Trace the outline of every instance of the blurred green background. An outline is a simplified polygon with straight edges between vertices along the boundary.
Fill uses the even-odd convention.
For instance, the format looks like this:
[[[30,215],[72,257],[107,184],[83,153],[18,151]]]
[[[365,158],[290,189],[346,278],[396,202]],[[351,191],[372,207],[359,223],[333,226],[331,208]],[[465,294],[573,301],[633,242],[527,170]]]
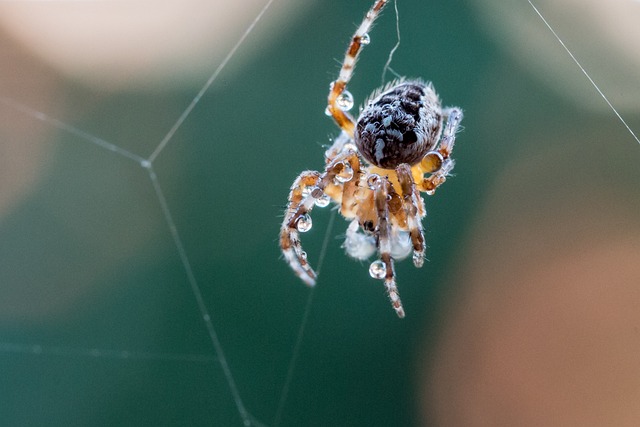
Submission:
[[[346,257],[340,246],[346,223],[338,216],[328,237],[328,248],[315,289],[285,405],[282,408],[281,426],[572,425],[553,418],[542,422],[536,412],[546,412],[538,397],[553,391],[543,375],[567,361],[588,379],[593,395],[547,401],[550,413],[579,414],[581,406],[601,402],[590,419],[607,423],[610,408],[597,390],[608,390],[597,375],[602,362],[604,378],[627,378],[637,370],[634,335],[607,334],[608,329],[632,333],[640,327],[640,317],[630,310],[601,335],[588,335],[601,320],[587,313],[618,314],[619,303],[640,304],[638,270],[626,272],[638,260],[640,148],[525,1],[502,7],[477,2],[398,0],[401,43],[390,66],[399,74],[432,80],[445,105],[460,106],[466,113],[454,153],[456,173],[426,204],[427,264],[416,270],[409,261],[397,264],[398,286],[407,312],[407,319],[397,319],[379,282],[368,277],[367,267]],[[239,425],[243,424],[217,357],[149,173],[139,164],[68,129],[69,126],[147,159],[264,4],[252,4],[248,14],[232,22],[223,43],[221,33],[200,44],[211,45],[211,56],[199,45],[195,72],[178,55],[164,77],[134,69],[122,78],[147,82],[136,84],[99,85],[90,76],[71,76],[43,60],[7,29],[1,35],[0,146],[4,171],[0,172],[0,425]],[[242,401],[253,418],[272,426],[310,292],[280,259],[277,236],[290,184],[300,171],[323,167],[323,147],[338,133],[323,111],[329,84],[335,78],[349,38],[369,6],[369,1],[274,2],[152,164]],[[585,338],[578,346],[553,347],[555,341],[530,341],[526,327],[503,354],[507,332],[491,328],[570,313],[579,285],[566,304],[545,312],[549,300],[562,301],[556,294],[516,294],[523,289],[570,289],[571,273],[566,280],[535,281],[527,287],[530,269],[603,258],[586,250],[623,248],[599,269],[607,280],[598,279],[582,305],[584,311],[544,325],[540,337],[568,336]],[[614,103],[637,89],[637,69],[605,56],[611,52],[600,32],[580,34],[570,31],[580,26],[550,5],[542,11],[579,51],[579,39],[599,47],[585,56],[596,71],[601,62],[611,69],[593,77],[604,87],[622,81],[608,93]],[[388,7],[372,33],[349,88],[358,103],[381,84],[381,72],[396,39],[394,6]],[[315,209],[313,230],[303,236],[303,244],[314,266],[330,220],[331,210]],[[624,102],[622,112],[633,130],[640,129],[638,104]],[[521,372],[534,372],[540,388],[531,393],[519,392]],[[535,45],[510,36],[509,27],[538,37]],[[185,2],[195,13],[226,15],[226,4],[197,13],[198,3]],[[613,354],[593,354],[589,349],[621,346]],[[569,72],[535,72],[558,63]],[[505,307],[521,302],[511,317],[500,316]],[[530,359],[508,351],[533,348]],[[167,30],[167,40],[191,28]],[[483,379],[507,378],[509,387]],[[621,296],[602,307],[603,295]],[[541,353],[555,363],[537,365]],[[91,12],[79,13],[74,19],[91,19]],[[504,8],[504,14],[492,14],[491,7]],[[567,395],[571,395],[572,379],[567,379]]]

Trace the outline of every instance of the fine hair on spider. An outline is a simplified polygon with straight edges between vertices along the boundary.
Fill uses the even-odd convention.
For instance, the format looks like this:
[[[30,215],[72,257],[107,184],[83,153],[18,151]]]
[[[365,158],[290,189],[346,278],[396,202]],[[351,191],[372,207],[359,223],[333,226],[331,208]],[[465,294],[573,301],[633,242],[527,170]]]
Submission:
[[[423,266],[425,246],[422,224],[426,212],[421,192],[432,196],[438,187],[445,182],[454,165],[451,155],[457,131],[463,116],[459,107],[443,108],[432,84],[419,79],[397,79],[376,90],[365,102],[357,119],[348,114],[354,103],[352,95],[346,90],[362,47],[370,43],[368,32],[389,0],[376,0],[351,39],[337,79],[331,83],[326,114],[332,117],[342,131],[326,151],[324,171],[304,171],[295,180],[290,191],[279,240],[285,260],[305,284],[315,286],[317,275],[309,264],[298,235],[308,231],[312,225],[310,214],[314,206],[325,207],[332,202],[338,204],[340,214],[349,222],[343,247],[349,256],[364,261],[377,253],[377,259],[370,264],[369,273],[373,278],[382,280],[394,310],[401,319],[406,315],[396,285],[394,261],[403,259],[412,253],[414,266]]]

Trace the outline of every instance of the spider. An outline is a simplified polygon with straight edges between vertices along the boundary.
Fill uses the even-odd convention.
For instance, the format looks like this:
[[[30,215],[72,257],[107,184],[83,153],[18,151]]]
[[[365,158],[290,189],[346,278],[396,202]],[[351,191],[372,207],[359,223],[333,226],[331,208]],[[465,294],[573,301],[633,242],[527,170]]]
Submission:
[[[347,111],[353,106],[353,97],[346,89],[362,47],[370,43],[368,32],[388,0],[376,0],[353,36],[349,45],[337,80],[331,83],[326,113],[332,117],[342,131],[325,153],[325,167],[323,172],[305,170],[295,180],[291,188],[280,234],[280,245],[285,259],[296,274],[309,286],[315,286],[317,275],[309,264],[300,243],[299,234],[308,231],[312,225],[310,214],[314,206],[325,207],[332,202],[336,203],[342,216],[350,221],[343,246],[349,256],[359,260],[368,260],[376,251],[379,258],[370,264],[369,272],[373,278],[382,280],[395,312],[401,319],[406,315],[396,285],[394,260],[401,260],[413,252],[413,262],[416,267],[423,266],[425,245],[421,221],[426,214],[421,192],[432,195],[439,186],[444,183],[454,164],[451,154],[463,112],[457,107],[443,109],[432,84],[418,79],[397,79],[378,89],[366,100],[356,121]]]

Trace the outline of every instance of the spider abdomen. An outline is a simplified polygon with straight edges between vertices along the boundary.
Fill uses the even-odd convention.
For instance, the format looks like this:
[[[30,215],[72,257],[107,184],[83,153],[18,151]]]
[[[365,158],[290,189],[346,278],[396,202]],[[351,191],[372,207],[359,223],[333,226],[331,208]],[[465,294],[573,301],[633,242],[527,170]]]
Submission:
[[[414,81],[406,81],[390,85],[366,104],[357,121],[354,138],[357,147],[361,155],[370,163],[383,169],[393,169],[404,163],[411,165],[418,163],[431,149],[435,147],[442,131],[442,114],[440,102],[431,85],[418,80]]]

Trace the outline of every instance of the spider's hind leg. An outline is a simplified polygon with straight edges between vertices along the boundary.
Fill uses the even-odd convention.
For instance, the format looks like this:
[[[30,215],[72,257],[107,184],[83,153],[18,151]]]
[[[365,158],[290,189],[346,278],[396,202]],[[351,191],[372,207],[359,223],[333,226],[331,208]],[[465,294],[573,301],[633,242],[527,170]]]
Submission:
[[[384,284],[391,303],[399,318],[405,318],[405,313],[396,284],[395,278],[394,261],[391,255],[391,225],[389,221],[388,194],[387,186],[390,185],[386,179],[379,177],[371,183],[374,191],[375,206],[378,218],[378,225],[377,229],[378,245],[380,260],[373,263],[370,268],[370,273],[377,278],[384,279]]]
[[[410,166],[406,164],[402,164],[396,168],[396,171],[403,195],[403,202],[407,220],[407,225],[413,247],[413,262],[416,267],[422,267],[424,261],[425,243],[420,214],[419,213],[419,206],[422,202],[419,195],[416,190]]]

